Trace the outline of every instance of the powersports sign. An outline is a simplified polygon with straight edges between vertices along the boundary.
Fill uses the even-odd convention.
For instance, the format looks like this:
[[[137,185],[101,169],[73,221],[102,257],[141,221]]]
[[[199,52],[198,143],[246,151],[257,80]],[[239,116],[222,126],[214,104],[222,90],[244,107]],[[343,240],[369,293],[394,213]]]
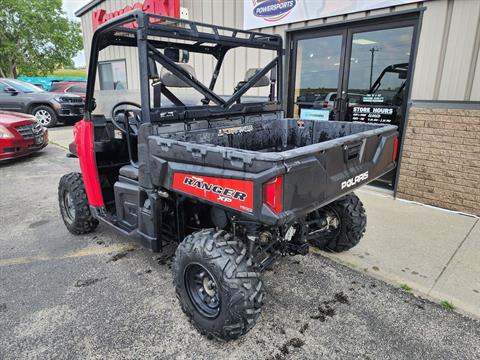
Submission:
[[[212,177],[182,173],[174,173],[172,188],[196,197],[202,198],[222,205],[246,212],[253,212],[253,182],[251,181]]]
[[[260,0],[255,2],[255,6],[253,10],[254,16],[262,18],[266,21],[271,22],[276,22],[288,16],[295,6],[296,4],[296,0]]]
[[[363,11],[417,2],[422,0],[244,0],[244,29],[253,29],[291,23],[296,22]]]

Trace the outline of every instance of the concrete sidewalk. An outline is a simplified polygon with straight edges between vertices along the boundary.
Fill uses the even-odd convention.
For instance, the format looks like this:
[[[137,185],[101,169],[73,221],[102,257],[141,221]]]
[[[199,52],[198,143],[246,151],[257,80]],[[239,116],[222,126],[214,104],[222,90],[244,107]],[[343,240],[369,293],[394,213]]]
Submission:
[[[49,129],[49,138],[50,142],[63,148],[68,150],[69,143],[70,144],[73,140],[73,126],[57,126],[57,127]]]
[[[366,233],[360,244],[348,252],[337,254],[321,252],[326,256],[350,266],[397,285],[405,284],[421,295],[425,295],[438,302],[446,299],[460,309],[480,319],[480,222],[477,218],[400,200],[395,200],[391,197],[369,187],[364,187],[356,192],[363,202],[367,212],[368,223]]]
[[[425,295],[438,302],[447,300],[451,302],[459,309],[480,318],[480,223],[478,218],[463,215],[431,207],[394,199],[371,187],[364,187],[356,192],[362,200],[367,212],[368,224],[365,236],[357,247],[347,252],[339,254],[321,253],[328,257],[362,271],[366,271],[376,277],[399,286],[405,284],[412,288],[415,293]],[[73,130],[71,126],[50,129],[50,138],[53,143],[67,149],[69,144],[73,139]]]

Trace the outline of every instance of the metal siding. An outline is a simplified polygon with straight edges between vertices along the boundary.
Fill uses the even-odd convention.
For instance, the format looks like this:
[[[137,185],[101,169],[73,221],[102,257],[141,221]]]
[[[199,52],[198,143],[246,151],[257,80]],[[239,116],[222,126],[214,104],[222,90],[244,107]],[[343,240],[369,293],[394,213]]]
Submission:
[[[442,35],[446,17],[447,17],[447,1],[435,1],[427,4],[428,8],[424,15],[422,23],[422,27],[419,40],[417,57],[415,67],[415,74],[412,85],[411,98],[419,100],[431,100],[435,98],[435,89],[437,73],[441,63],[441,58],[443,46]],[[441,22],[441,27],[438,26]]]
[[[343,15],[338,15],[340,16],[334,16],[326,18],[325,19],[325,23],[333,23],[343,21]],[[315,20],[311,20],[307,22],[308,27],[309,26],[316,25],[321,25],[322,23],[322,19],[317,19]]]
[[[210,79],[213,72],[213,57],[209,56],[204,56],[204,66],[203,77],[201,80],[204,84],[209,82],[209,78]],[[202,1],[203,13],[203,17],[202,22],[209,24],[213,23],[213,19],[212,15],[213,11],[213,1]]]
[[[346,20],[349,20],[362,19],[366,17],[366,12],[356,12],[358,13],[354,13],[348,14],[346,16]]]
[[[246,48],[239,48],[234,50],[235,64],[235,68],[230,70],[235,73],[235,83],[236,84],[244,79],[245,71],[247,66],[246,63]],[[235,12],[234,16],[235,22],[235,27],[238,28],[243,29],[243,1],[235,1]],[[224,69],[224,71],[230,71],[228,69]]]
[[[235,61],[234,57],[235,55],[234,50],[228,53],[225,57],[223,65],[223,85],[222,94],[230,94],[233,92],[231,88],[231,84],[236,84],[235,79]],[[223,24],[228,27],[236,27],[234,16],[235,12],[235,5],[234,0],[224,0],[223,14],[222,18],[223,20]],[[216,91],[219,88],[215,88]],[[215,20],[220,20],[216,18]]]
[[[479,71],[480,49],[480,11],[477,21],[477,27],[475,33],[475,41],[473,49],[472,62],[471,62],[467,80],[467,87],[465,97],[473,102],[473,96],[477,96],[475,95],[474,90],[476,91],[479,85],[478,83],[480,80],[476,75]],[[474,87],[477,86],[477,88]]]
[[[399,12],[397,11],[402,11],[416,9],[418,7],[418,3],[412,3],[408,4],[400,5],[394,7],[394,11]]]
[[[196,21],[201,21],[203,16],[203,10],[202,1],[194,0],[192,6],[189,10],[189,19]],[[204,56],[200,54],[193,54],[192,58],[193,60],[192,65],[196,69],[196,74],[199,80],[203,77],[204,60]]]
[[[472,62],[473,51],[480,8],[480,1],[455,1],[453,5],[453,11],[451,23],[449,31],[445,60],[440,87],[439,100],[470,100],[465,98],[469,69]],[[440,25],[438,30],[441,31]]]
[[[391,12],[391,8],[380,8],[382,9],[378,9],[370,10],[368,13],[369,16],[376,16],[389,14]]]
[[[289,24],[287,26],[288,29],[299,29],[299,30],[303,28],[304,26],[305,28],[305,22],[299,22],[295,23]]]
[[[473,81],[470,99],[472,101],[480,101],[480,52],[477,51],[476,67],[473,79]],[[477,33],[477,36],[480,36],[480,34]]]

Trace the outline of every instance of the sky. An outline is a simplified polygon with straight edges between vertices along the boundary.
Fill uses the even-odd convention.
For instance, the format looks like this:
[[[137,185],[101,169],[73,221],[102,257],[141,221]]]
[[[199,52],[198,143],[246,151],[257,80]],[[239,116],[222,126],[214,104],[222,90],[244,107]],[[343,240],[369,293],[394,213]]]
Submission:
[[[62,3],[63,11],[67,14],[69,18],[77,21],[81,20],[75,16],[74,13],[84,5],[89,2],[91,1],[89,0],[63,0],[63,5]],[[83,50],[74,58],[75,66],[80,67],[85,65],[84,51]]]

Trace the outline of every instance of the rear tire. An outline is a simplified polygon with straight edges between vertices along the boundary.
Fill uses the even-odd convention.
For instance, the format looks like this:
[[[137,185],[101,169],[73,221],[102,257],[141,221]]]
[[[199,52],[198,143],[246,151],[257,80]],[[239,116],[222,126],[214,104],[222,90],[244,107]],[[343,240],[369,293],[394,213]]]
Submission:
[[[338,224],[335,228],[323,231],[308,240],[311,245],[325,251],[342,252],[351,249],[359,243],[366,229],[367,220],[365,210],[361,201],[353,192],[335,201],[312,213],[307,216],[307,221],[315,219],[328,217],[330,219],[335,218],[332,222]],[[315,229],[309,229],[310,232],[317,230]]]
[[[77,173],[70,173],[62,177],[59,183],[58,191],[60,211],[65,225],[70,232],[77,235],[91,232],[98,226],[99,222],[91,214],[81,174]]]
[[[36,117],[37,122],[44,126],[48,128],[54,127],[56,124],[58,119],[57,115],[54,110],[50,107],[45,105],[41,105],[36,107],[32,109],[32,115]]]
[[[247,255],[247,250],[242,242],[222,230],[206,229],[187,236],[178,246],[173,264],[174,280],[177,295],[182,309],[199,332],[209,338],[228,340],[235,339],[248,332],[254,325],[260,314],[263,299],[262,284],[258,274],[254,271],[252,261]]]

